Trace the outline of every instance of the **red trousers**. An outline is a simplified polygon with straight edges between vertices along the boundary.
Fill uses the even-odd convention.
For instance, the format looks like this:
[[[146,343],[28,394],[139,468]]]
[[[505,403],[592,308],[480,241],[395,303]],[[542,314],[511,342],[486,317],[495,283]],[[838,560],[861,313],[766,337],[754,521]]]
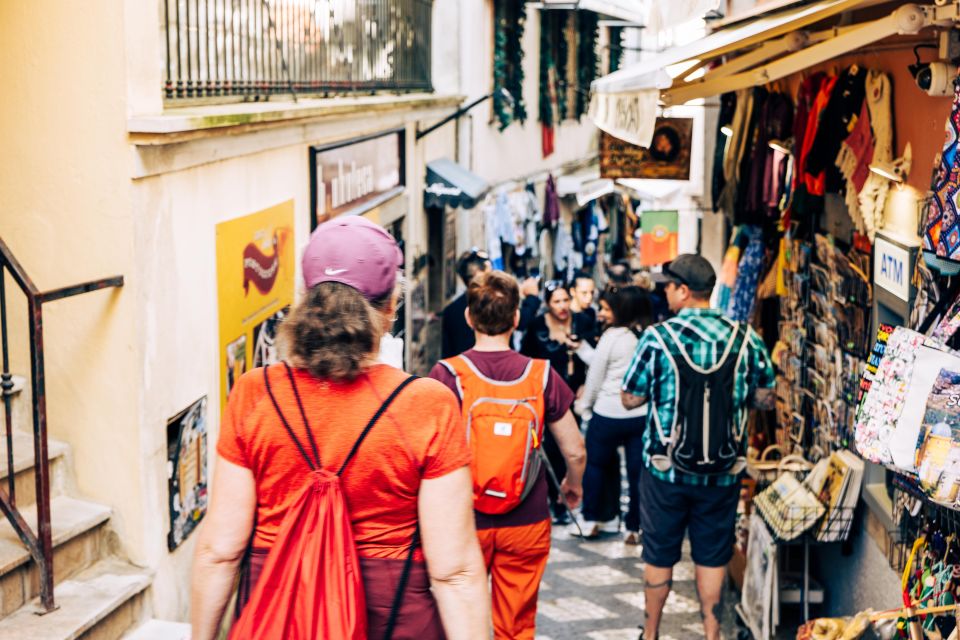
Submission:
[[[488,571],[491,577],[493,626],[496,640],[530,640],[534,638],[539,586],[547,564],[551,541],[551,522],[547,519],[539,523],[521,526],[485,529],[478,530],[478,535]]]

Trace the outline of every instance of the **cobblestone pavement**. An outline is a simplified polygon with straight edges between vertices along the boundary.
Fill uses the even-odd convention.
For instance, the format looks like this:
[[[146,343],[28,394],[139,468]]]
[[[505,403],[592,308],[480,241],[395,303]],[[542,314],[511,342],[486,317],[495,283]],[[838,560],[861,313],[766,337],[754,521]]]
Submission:
[[[640,559],[641,547],[625,545],[619,535],[609,534],[595,540],[584,541],[566,534],[565,527],[554,526],[551,555],[540,592],[537,625],[537,640],[636,640],[644,609],[643,578],[643,565]],[[694,579],[694,566],[685,545],[683,560],[675,567],[673,591],[669,597],[660,631],[660,640],[682,640],[703,638],[702,627]],[[733,607],[738,600],[738,594],[729,587],[724,597],[725,607],[723,638],[732,640],[737,637]]]

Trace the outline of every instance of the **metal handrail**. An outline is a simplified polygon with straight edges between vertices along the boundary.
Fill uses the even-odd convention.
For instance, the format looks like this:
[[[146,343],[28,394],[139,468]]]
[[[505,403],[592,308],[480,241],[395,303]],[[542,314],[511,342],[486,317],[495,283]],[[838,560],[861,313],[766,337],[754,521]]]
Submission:
[[[105,288],[123,286],[123,276],[117,276],[53,290],[43,293],[36,286],[4,242],[0,238],[0,339],[2,343],[2,371],[0,375],[0,389],[4,402],[5,432],[7,455],[8,486],[6,490],[0,487],[0,509],[10,522],[18,536],[29,551],[39,570],[41,607],[47,612],[55,610],[53,554],[50,503],[50,479],[49,470],[42,314],[43,303]],[[34,454],[36,486],[37,530],[31,528],[16,506],[15,473],[13,449],[12,400],[14,384],[10,370],[6,299],[6,276],[8,272],[27,299],[29,324]]]

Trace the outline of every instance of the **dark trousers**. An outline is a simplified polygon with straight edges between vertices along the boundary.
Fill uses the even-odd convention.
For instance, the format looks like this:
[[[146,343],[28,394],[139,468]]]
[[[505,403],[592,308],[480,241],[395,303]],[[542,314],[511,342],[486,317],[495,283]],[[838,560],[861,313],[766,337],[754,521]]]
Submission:
[[[543,449],[556,476],[558,482],[562,482],[566,474],[566,465],[565,460],[549,428],[544,429]],[[563,502],[559,501],[559,493],[552,479],[548,478],[548,490],[551,512],[555,518],[563,516],[567,510]]]
[[[594,414],[590,421],[586,436],[587,461],[584,479],[584,497],[583,516],[586,521],[610,521],[621,515],[620,499],[621,493],[621,463],[618,448],[622,445],[625,450],[629,497],[629,504],[625,521],[626,530],[638,531],[640,527],[639,506],[639,485],[642,466],[642,439],[645,417],[625,418],[616,419]]]

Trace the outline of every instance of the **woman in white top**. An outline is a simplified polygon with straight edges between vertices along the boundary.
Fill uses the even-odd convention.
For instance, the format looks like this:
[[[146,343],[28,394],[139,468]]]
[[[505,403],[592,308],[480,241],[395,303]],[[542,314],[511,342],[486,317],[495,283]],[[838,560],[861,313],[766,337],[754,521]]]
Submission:
[[[619,532],[621,480],[619,446],[625,449],[630,502],[625,521],[625,542],[639,544],[639,480],[642,463],[642,437],[647,411],[646,406],[632,410],[624,409],[620,397],[621,385],[637,346],[639,332],[650,323],[651,309],[648,293],[636,286],[608,287],[601,297],[599,314],[609,327],[603,334],[592,356],[582,396],[577,402],[577,413],[590,419],[586,435],[587,465],[583,481],[584,491],[583,508],[579,523],[584,537],[594,537],[603,532]],[[577,533],[576,527],[571,527],[571,533]]]

